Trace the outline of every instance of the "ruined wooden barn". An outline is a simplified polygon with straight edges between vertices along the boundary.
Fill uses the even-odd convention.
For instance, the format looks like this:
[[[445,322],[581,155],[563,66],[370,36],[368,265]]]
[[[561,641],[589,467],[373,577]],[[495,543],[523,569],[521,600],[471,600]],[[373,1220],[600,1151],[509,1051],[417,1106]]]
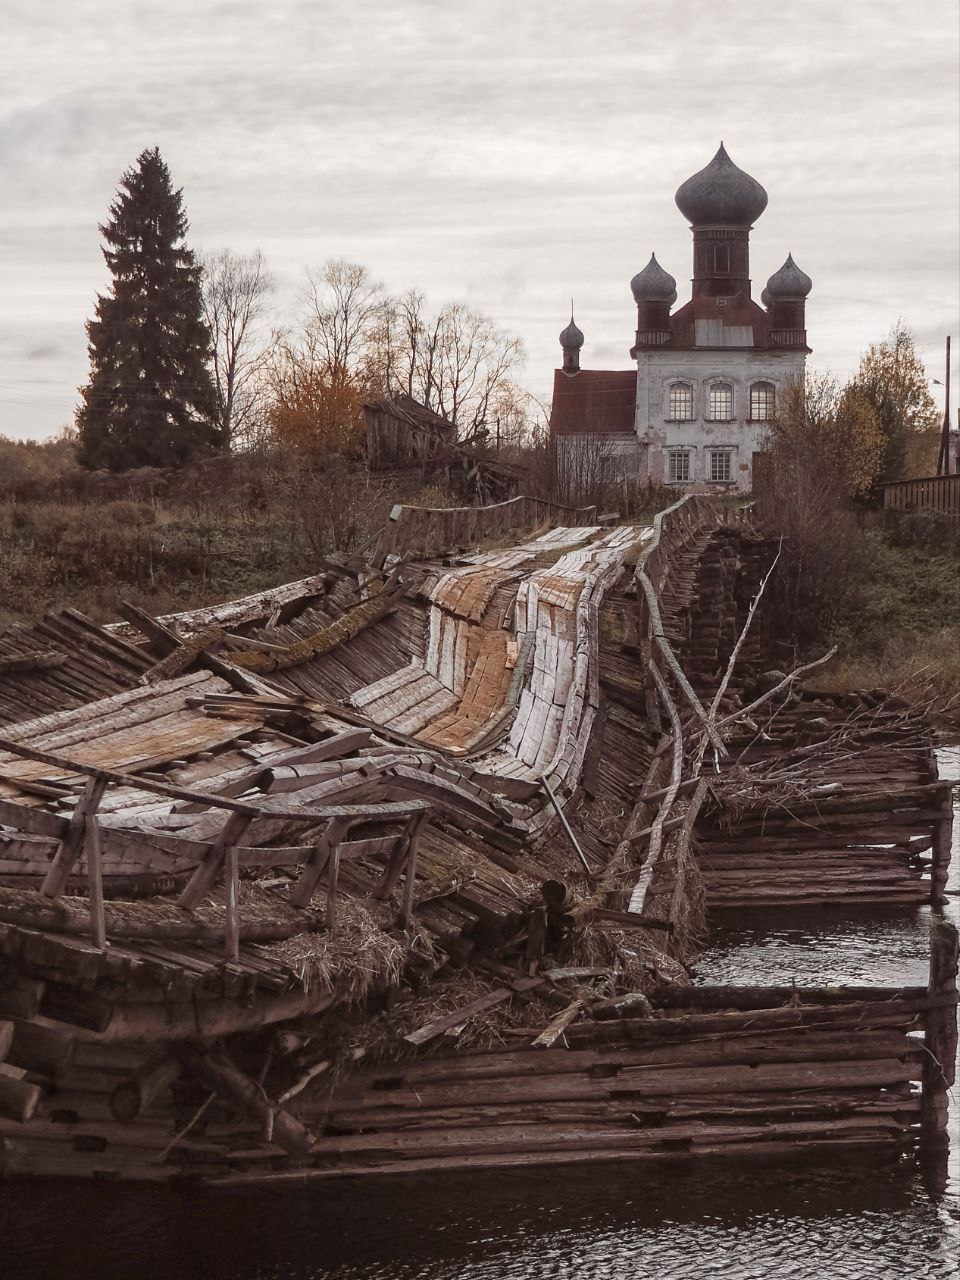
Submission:
[[[70,611],[0,637],[0,1170],[6,1174],[201,1179],[227,1184],[428,1169],[845,1149],[899,1152],[942,1130],[956,1028],[956,934],[937,933],[927,987],[791,989],[691,986],[688,971],[707,913],[744,901],[914,905],[941,895],[949,856],[949,789],[937,778],[931,729],[918,712],[874,690],[843,696],[795,691],[797,672],[764,682],[764,634],[754,601],[772,551],[741,514],[691,496],[649,522],[601,527],[594,514],[521,499],[487,509],[397,510],[364,569],[343,568],[225,605],[159,619],[135,609],[109,628]]]
[[[408,395],[398,394],[365,404],[363,409],[366,435],[366,453],[368,465],[373,472],[391,471],[418,475],[422,482],[442,486],[462,500],[482,505],[515,497],[521,491],[526,475],[524,469],[504,461],[496,451],[485,447],[485,434],[459,440],[455,424]]]
[[[457,434],[455,424],[408,395],[386,396],[363,406],[368,462],[372,470],[377,470],[421,464],[446,456],[456,444]]]

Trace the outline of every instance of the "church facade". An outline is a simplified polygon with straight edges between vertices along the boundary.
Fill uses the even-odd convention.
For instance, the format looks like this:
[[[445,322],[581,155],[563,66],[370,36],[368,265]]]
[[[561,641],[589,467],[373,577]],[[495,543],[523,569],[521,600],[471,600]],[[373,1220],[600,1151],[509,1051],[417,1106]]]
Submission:
[[[767,193],[757,181],[733,164],[722,144],[710,164],[682,184],[674,197],[693,234],[692,298],[676,310],[676,281],[653,256],[629,285],[638,311],[631,370],[588,370],[579,366],[584,337],[573,319],[560,335],[564,363],[555,371],[551,431],[561,452],[602,450],[621,472],[688,490],[751,489],[753,458],[785,384],[803,376],[808,348],[804,307],[813,283],[790,257],[768,281],[759,304],[752,299],[749,259],[750,231],[767,204]]]

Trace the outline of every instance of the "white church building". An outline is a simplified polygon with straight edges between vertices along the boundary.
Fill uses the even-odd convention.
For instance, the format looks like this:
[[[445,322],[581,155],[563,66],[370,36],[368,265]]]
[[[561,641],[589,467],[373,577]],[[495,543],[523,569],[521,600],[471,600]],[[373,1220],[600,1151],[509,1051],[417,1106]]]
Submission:
[[[693,232],[692,297],[676,310],[676,280],[652,257],[630,283],[638,313],[631,370],[590,370],[579,367],[584,336],[572,319],[560,336],[563,366],[555,371],[550,430],[560,447],[602,448],[618,457],[624,470],[643,479],[696,490],[751,489],[753,455],[785,384],[803,375],[808,353],[804,304],[813,282],[789,257],[768,281],[759,304],[752,299],[749,265],[749,232],[767,205],[767,193],[757,181],[733,164],[722,144],[710,164],[681,185],[674,199]]]

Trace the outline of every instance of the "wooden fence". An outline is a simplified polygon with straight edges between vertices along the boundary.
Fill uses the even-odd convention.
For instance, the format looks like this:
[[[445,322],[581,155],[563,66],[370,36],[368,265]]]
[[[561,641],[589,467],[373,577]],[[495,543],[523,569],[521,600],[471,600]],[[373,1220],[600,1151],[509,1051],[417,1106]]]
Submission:
[[[417,557],[428,557],[469,548],[534,528],[545,523],[574,527],[596,524],[596,506],[576,508],[522,495],[504,502],[487,506],[432,509],[401,505],[394,506],[372,557],[373,564],[382,565],[387,556],[393,554]]]
[[[884,509],[903,510],[931,510],[960,516],[960,474],[897,481],[879,486],[882,491]]]

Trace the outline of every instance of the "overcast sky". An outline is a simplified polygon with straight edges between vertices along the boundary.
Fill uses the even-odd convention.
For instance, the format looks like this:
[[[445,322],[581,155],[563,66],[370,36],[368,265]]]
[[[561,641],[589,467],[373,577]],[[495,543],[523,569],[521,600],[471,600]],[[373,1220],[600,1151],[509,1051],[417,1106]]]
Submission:
[[[392,290],[419,286],[434,303],[464,299],[525,340],[528,356],[522,382],[538,396],[548,395],[571,294],[585,339],[583,367],[627,368],[636,319],[628,282],[654,249],[686,300],[692,259],[690,232],[672,200],[678,184],[709,161],[722,137],[733,159],[766,186],[770,201],[751,238],[755,297],[789,250],[814,282],[806,317],[813,365],[845,376],[855,369],[861,352],[900,316],[913,328],[931,377],[943,378],[943,339],[949,331],[960,349],[958,314],[958,0],[810,0],[785,5],[763,0],[483,0],[307,0],[163,0],[0,0],[0,434],[41,438],[70,421],[87,365],[84,323],[107,279],[97,234],[121,175],[144,147],[158,145],[184,195],[194,249],[262,250],[279,281],[277,319],[290,320],[303,267],[337,256],[363,263]]]

